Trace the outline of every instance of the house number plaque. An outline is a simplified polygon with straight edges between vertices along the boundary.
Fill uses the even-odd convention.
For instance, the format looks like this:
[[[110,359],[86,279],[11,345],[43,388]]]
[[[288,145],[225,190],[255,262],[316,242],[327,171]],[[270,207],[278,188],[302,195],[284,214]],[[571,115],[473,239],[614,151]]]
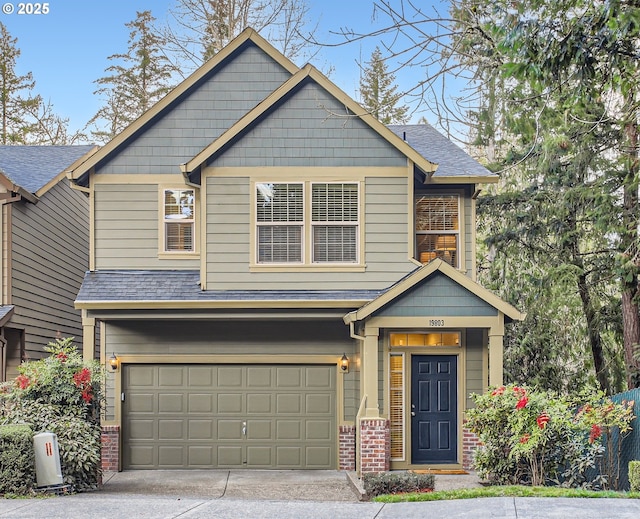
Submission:
[[[434,327],[443,327],[445,326],[445,322],[444,319],[430,319],[429,322],[429,326]]]

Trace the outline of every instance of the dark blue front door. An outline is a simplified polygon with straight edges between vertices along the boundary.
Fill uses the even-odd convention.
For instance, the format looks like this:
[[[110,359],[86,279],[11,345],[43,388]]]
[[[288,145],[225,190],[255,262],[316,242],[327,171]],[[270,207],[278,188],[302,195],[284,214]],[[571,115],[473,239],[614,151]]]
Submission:
[[[417,464],[446,463],[457,463],[457,355],[412,355],[412,390],[411,405],[412,463]]]

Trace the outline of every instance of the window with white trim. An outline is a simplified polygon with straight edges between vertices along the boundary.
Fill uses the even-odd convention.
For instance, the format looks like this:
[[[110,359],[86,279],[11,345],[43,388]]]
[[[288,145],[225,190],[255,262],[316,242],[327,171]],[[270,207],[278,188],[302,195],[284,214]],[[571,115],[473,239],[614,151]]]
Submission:
[[[359,204],[358,183],[256,183],[256,261],[260,264],[352,264],[358,262],[359,224]]]
[[[257,263],[301,263],[303,259],[304,202],[303,183],[256,183],[257,205],[256,209],[257,227]]]
[[[439,258],[455,267],[459,266],[460,229],[459,218],[459,196],[454,194],[449,195],[441,194],[421,194],[416,197],[415,206],[415,223],[416,259],[422,263],[428,263],[434,259]]]
[[[164,252],[193,252],[195,249],[195,193],[193,189],[163,189],[163,214],[164,236]]]
[[[312,188],[312,247],[314,263],[355,263],[357,259],[359,202],[358,197],[358,185],[354,183],[313,183]]]

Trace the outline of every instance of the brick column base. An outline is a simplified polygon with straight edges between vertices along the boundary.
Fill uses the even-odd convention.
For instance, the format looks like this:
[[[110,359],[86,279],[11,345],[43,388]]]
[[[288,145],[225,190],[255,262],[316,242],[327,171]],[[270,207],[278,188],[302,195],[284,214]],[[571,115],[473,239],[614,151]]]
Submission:
[[[350,471],[354,471],[356,468],[355,462],[356,448],[356,429],[355,425],[341,425],[339,428],[339,470]]]
[[[390,429],[388,420],[376,418],[377,419],[362,419],[360,422],[360,445],[361,471],[362,474],[370,472],[382,472],[390,470]]]
[[[102,425],[101,441],[102,445],[101,452],[101,466],[103,472],[114,472],[119,470],[119,460],[120,456],[119,445],[120,425]]]
[[[463,426],[463,468],[466,470],[474,470],[474,457],[476,449],[482,445],[482,443],[476,435],[467,428]]]

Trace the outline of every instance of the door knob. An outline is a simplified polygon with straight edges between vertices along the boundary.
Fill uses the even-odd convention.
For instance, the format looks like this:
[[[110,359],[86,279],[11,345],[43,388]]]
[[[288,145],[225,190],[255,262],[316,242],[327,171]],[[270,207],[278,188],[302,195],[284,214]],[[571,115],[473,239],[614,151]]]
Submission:
[[[411,416],[415,417],[416,416],[415,412],[412,411],[411,414]]]

